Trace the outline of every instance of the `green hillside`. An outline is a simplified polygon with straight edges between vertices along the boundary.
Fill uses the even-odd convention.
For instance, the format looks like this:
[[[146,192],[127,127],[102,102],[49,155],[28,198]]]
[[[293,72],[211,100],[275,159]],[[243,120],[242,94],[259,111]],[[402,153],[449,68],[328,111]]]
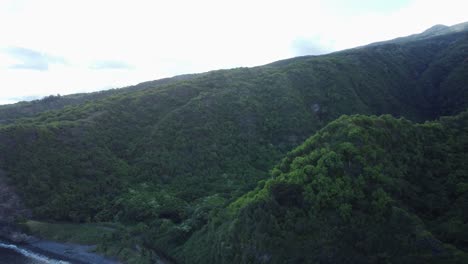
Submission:
[[[422,124],[414,124],[405,119],[396,119],[389,116],[343,116],[329,124],[292,151],[271,171],[269,179],[260,182],[257,188],[228,205],[226,209],[212,218],[209,225],[192,237],[182,250],[175,250],[174,254],[186,262],[203,263],[466,263],[468,259],[468,174],[468,111],[460,115]]]
[[[350,261],[385,259],[407,261],[412,253],[417,261],[428,255],[425,247],[416,253],[411,246],[397,260],[392,255],[404,245],[380,228],[397,218],[410,222],[407,226],[418,240],[422,235],[465,251],[467,243],[460,237],[466,220],[457,209],[447,210],[458,198],[455,185],[466,180],[462,162],[439,160],[444,149],[456,156],[464,154],[454,145],[464,139],[453,123],[464,124],[466,114],[451,121],[418,125],[388,117],[343,117],[329,124],[343,114],[390,115],[420,122],[465,111],[468,106],[468,31],[457,29],[431,35],[429,30],[423,37],[410,37],[325,55],[294,58],[259,67],[222,70],[161,80],[101,93],[46,98],[39,101],[0,107],[0,166],[37,219],[46,221],[89,222],[116,222],[126,226],[101,243],[100,249],[128,261],[129,255],[140,255],[139,264],[155,252],[185,263],[198,262],[202,263],[275,261],[281,263],[293,256],[292,263],[301,262],[301,257],[320,262],[345,261],[334,250],[349,252]],[[295,175],[309,165],[317,169],[319,160],[335,153],[320,169],[323,187]],[[344,242],[359,238],[353,235],[368,225],[374,229],[358,234],[363,236],[363,245],[352,248]],[[321,131],[287,156],[273,172],[269,172],[286,154],[323,127]],[[376,242],[368,234],[388,237],[379,248],[366,248]],[[427,179],[444,177],[439,184],[415,181],[430,173]],[[296,164],[293,159],[311,154],[315,158]],[[445,195],[446,200],[430,197],[436,205],[420,194]],[[453,173],[457,183],[445,183],[445,176]],[[419,214],[432,206],[437,213],[428,216]],[[340,152],[342,144],[349,147],[348,154]],[[424,144],[435,154],[426,156]],[[324,254],[311,258],[321,247]],[[318,144],[322,150],[309,149]],[[462,224],[451,224],[452,218]],[[270,214],[279,207],[278,215]],[[269,238],[273,244],[263,244]],[[318,186],[325,192],[319,195]],[[430,146],[440,141],[441,146]],[[292,225],[302,226],[297,231]],[[448,252],[458,252],[454,247]]]
[[[28,101],[30,102],[24,101],[14,104],[0,105],[0,124],[7,124],[15,122],[17,119],[27,117],[32,117],[48,111],[62,109],[68,106],[78,105],[82,105],[88,102],[96,101],[105,98],[118,94],[120,95],[140,90],[149,89],[162,85],[186,79],[190,79],[192,75],[181,75],[175,77],[146,82],[133,86],[120,89],[114,89],[90,93],[83,93],[64,96],[58,95],[50,95],[38,100]]]

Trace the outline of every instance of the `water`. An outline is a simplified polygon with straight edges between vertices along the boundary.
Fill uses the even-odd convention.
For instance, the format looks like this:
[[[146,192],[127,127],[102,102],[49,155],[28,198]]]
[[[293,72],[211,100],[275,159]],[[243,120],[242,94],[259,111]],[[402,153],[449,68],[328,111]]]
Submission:
[[[53,259],[48,257],[31,251],[12,244],[0,242],[0,264],[71,264],[65,261]]]

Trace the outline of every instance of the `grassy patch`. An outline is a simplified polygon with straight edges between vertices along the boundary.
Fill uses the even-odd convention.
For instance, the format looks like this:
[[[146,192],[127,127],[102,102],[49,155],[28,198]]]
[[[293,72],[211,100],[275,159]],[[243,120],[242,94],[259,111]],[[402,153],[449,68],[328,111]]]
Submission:
[[[45,239],[63,242],[67,242],[83,244],[96,244],[100,242],[104,236],[109,235],[116,231],[119,226],[117,224],[109,223],[86,223],[82,224],[70,223],[52,223],[29,220],[24,223],[24,225],[31,234]]]

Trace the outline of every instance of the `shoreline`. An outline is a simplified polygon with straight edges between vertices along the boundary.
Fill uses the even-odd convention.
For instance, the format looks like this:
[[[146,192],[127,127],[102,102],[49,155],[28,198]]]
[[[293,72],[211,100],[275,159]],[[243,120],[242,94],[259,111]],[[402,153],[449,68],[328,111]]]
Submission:
[[[24,249],[36,253],[59,260],[67,261],[72,264],[93,264],[97,263],[108,264],[122,264],[117,259],[105,256],[101,254],[92,251],[96,248],[96,245],[86,245],[62,242],[52,241],[39,238],[34,236],[28,235],[20,231],[12,224],[0,223],[0,242],[5,242],[20,249]]]
[[[73,264],[93,264],[97,263],[108,264],[122,264],[117,260],[92,251],[97,247],[94,245],[85,245],[69,243],[65,243],[46,240],[38,239],[33,242],[27,242],[23,244],[17,245],[34,252],[72,263]]]
[[[67,242],[60,242],[55,240],[43,239],[37,236],[29,235],[22,230],[18,225],[12,223],[8,223],[0,221],[0,243],[13,247],[15,251],[25,250],[32,253],[41,255],[45,257],[72,264],[124,264],[115,257],[110,257],[98,252],[94,252],[97,246],[96,244],[82,244]],[[158,253],[154,252],[153,260],[155,263],[166,264],[177,263],[176,261],[166,256],[162,253]],[[28,255],[23,252],[19,252],[26,256]]]
[[[46,240],[37,239],[33,242],[16,243],[1,237],[0,242],[4,248],[8,248],[28,258],[41,257],[57,261],[61,261],[72,264],[94,264],[98,263],[107,264],[123,264],[115,259],[93,252],[96,246],[88,245],[84,245],[69,243],[64,243]]]

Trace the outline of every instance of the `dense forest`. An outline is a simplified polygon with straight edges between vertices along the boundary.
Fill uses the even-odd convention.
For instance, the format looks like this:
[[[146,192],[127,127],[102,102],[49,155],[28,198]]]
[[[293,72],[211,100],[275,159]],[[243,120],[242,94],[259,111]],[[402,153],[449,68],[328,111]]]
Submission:
[[[468,164],[468,111],[455,117],[443,118],[436,122],[414,124],[404,118],[396,119],[390,116],[343,116],[329,124],[292,151],[271,171],[269,179],[260,182],[255,190],[250,192],[231,203],[211,220],[209,225],[193,236],[182,250],[173,252],[187,262],[195,259],[197,263],[428,263],[466,263],[468,259]]]
[[[108,222],[120,224],[117,231],[99,239],[99,250],[129,263],[151,263],[156,254],[181,263],[458,263],[468,262],[468,169],[466,165],[468,142],[468,23],[451,27],[434,27],[421,34],[320,56],[299,57],[252,68],[241,68],[180,76],[98,93],[49,97],[39,100],[0,107],[0,168],[33,213],[34,219],[49,222],[97,223]]]

